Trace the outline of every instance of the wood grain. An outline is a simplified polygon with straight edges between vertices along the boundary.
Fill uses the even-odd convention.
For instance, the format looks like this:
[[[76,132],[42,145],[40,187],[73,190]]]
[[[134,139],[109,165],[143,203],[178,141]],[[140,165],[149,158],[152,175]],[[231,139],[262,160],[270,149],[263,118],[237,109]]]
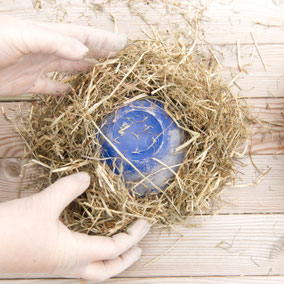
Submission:
[[[178,233],[170,233],[165,232],[160,235],[158,232],[151,233],[141,244],[144,252],[141,262],[134,265],[131,269],[124,272],[122,276],[130,276],[134,275],[142,277],[146,276],[193,276],[232,275],[256,275],[281,274],[283,270],[284,253],[283,246],[284,215],[226,215],[220,216],[200,218],[195,218],[197,223],[203,221],[204,225],[200,227],[189,229],[178,227],[177,229],[184,235],[184,239],[173,249],[166,255],[150,265],[145,267],[154,258],[165,252],[168,248],[175,244],[179,237]]]
[[[24,146],[23,141],[19,134],[15,130],[15,124],[17,120],[16,118],[20,115],[26,116],[29,112],[32,103],[18,103],[14,102],[12,103],[0,103],[0,126],[1,124],[0,131],[0,157],[22,157],[24,152]]]
[[[264,171],[271,167],[269,174],[258,184],[254,186],[227,188],[220,197],[226,203],[212,203],[212,209],[208,213],[215,213],[219,206],[224,207],[218,214],[232,214],[255,213],[279,213],[284,212],[284,192],[283,188],[284,180],[284,155],[274,156],[259,155],[253,157],[254,162],[261,171]],[[7,201],[18,197],[19,191],[21,189],[21,197],[30,195],[35,193],[35,190],[31,190],[24,189],[30,184],[30,180],[34,173],[33,169],[28,167],[24,170],[25,178],[23,179],[19,176],[21,171],[21,166],[25,163],[18,158],[7,158],[5,159],[0,159],[0,202]],[[240,166],[236,167],[240,172],[235,183],[241,185],[253,184],[259,174],[251,163],[249,158],[245,158],[241,161],[248,166],[244,167]]]
[[[31,188],[30,183],[31,185],[32,176],[34,172],[32,167],[26,168],[22,166],[26,163],[19,158],[9,158],[5,159],[1,158],[0,161],[0,202],[6,201],[14,199],[21,197],[29,196],[35,193],[35,189]]]

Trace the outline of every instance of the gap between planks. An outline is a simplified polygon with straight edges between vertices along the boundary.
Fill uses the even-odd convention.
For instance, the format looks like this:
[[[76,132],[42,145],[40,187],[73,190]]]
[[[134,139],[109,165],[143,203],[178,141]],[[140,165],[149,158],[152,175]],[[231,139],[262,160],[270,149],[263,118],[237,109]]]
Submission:
[[[211,1],[204,13],[204,18],[200,21],[203,29],[206,31],[205,38],[209,42],[218,44],[235,43],[236,39],[248,44],[252,42],[249,31],[253,32],[259,44],[264,43],[283,43],[284,7],[283,3],[276,1],[259,0],[256,5],[255,0],[240,0],[238,1]],[[50,21],[56,21],[56,16],[58,12],[64,21],[92,25],[109,30],[113,30],[114,23],[109,19],[111,12],[117,17],[120,32],[127,32],[133,38],[141,37],[142,33],[139,28],[142,27],[150,31],[148,25],[138,16],[132,15],[129,11],[126,4],[119,1],[111,1],[109,6],[106,6],[103,13],[96,11],[86,11],[87,6],[77,1],[71,0],[69,5],[59,6],[59,11],[51,5],[38,11],[33,8],[32,1],[23,1],[17,0],[13,2],[9,1],[4,1],[1,5],[0,13],[3,15],[9,15],[33,20]],[[188,27],[175,12],[173,16],[165,15],[165,10],[162,5],[156,4],[154,10],[150,7],[153,5],[138,5],[139,10],[145,12],[144,18],[152,25],[164,31],[168,28],[168,20],[171,21],[175,30],[180,30],[184,32],[188,32]],[[67,15],[64,19],[64,10],[67,9]],[[87,14],[84,18],[83,14]]]
[[[137,284],[161,284],[165,283],[186,284],[261,284],[265,282],[267,284],[284,284],[284,276],[245,276],[241,277],[229,276],[221,276],[205,277],[199,276],[197,277],[156,277],[150,278],[146,277],[138,278],[124,278],[116,277],[103,282],[105,284],[117,284],[115,283],[124,284],[134,283]],[[41,283],[46,284],[93,284],[95,281],[90,281],[75,279],[43,279],[0,279],[0,284],[4,283],[11,284],[37,284]]]

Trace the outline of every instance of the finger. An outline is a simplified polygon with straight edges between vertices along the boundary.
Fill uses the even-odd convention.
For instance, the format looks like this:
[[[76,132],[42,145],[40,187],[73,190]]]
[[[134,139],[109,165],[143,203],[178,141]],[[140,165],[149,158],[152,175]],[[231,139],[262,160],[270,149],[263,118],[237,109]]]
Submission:
[[[71,73],[76,73],[88,71],[92,69],[95,65],[94,63],[91,63],[84,60],[77,61],[73,61],[62,59],[56,59],[47,66],[45,70],[45,73],[56,71],[58,72]]]
[[[24,43],[19,45],[23,47],[23,53],[40,53],[54,55],[65,59],[72,60],[79,60],[83,58],[87,54],[89,50],[82,42],[74,37],[39,26],[35,24],[29,23],[25,23],[26,26],[25,29],[21,29],[21,38]]]
[[[133,247],[124,253],[120,256],[112,260],[101,261],[88,264],[81,276],[81,278],[83,278],[89,280],[103,281],[120,273],[126,269],[138,260],[141,255],[142,251],[141,248],[137,247]]]
[[[40,198],[52,205],[55,210],[51,213],[58,217],[66,206],[77,197],[85,191],[88,187],[90,183],[90,177],[88,173],[84,172],[81,172],[74,174],[60,179],[50,186],[43,191],[37,194],[38,198]]]
[[[125,233],[121,233],[117,234],[112,237],[90,236],[84,234],[73,232],[72,233],[76,240],[78,250],[77,254],[83,261],[87,258],[90,262],[99,260],[104,259],[113,259],[117,257],[139,242],[148,232],[150,228],[149,223],[145,220],[140,219],[135,222],[129,227]],[[74,249],[73,247],[69,249]]]
[[[126,46],[127,42],[127,38],[126,34],[118,34],[87,26],[83,26],[71,24],[63,23],[35,23],[38,25],[52,31],[75,38],[81,42],[89,48],[88,56],[99,58],[104,58],[110,56],[114,56],[116,52],[122,49]]]
[[[27,90],[27,92],[37,94],[42,94],[57,95],[61,95],[69,91],[70,89],[70,85],[68,84],[64,84],[57,81],[43,78],[41,78],[36,81],[36,82],[31,88]]]

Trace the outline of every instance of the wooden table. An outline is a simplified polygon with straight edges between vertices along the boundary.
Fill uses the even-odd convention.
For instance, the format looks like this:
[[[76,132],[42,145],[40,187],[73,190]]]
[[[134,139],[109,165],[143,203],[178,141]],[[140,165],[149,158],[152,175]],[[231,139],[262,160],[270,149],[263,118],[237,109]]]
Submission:
[[[117,277],[105,283],[224,283],[284,283],[284,135],[284,128],[278,127],[274,131],[272,136],[266,131],[255,136],[252,151],[254,161],[262,171],[271,166],[271,171],[259,185],[229,189],[223,194],[223,198],[230,203],[215,216],[206,215],[196,218],[196,222],[202,221],[203,225],[190,229],[178,226],[176,231],[159,233],[153,230],[141,243],[143,250],[143,259]],[[264,1],[242,0],[244,1],[213,1],[204,12],[205,18],[202,22],[206,40],[213,45],[217,56],[223,67],[224,76],[238,74],[236,41],[240,42],[240,59],[248,74],[242,73],[232,88],[235,93],[247,97],[249,104],[255,107],[254,111],[257,116],[273,122],[284,120],[284,0]],[[0,13],[29,19],[51,21],[57,17],[63,21],[84,22],[109,30],[113,30],[113,24],[110,20],[110,11],[117,17],[119,30],[128,33],[130,38],[140,38],[146,36],[141,32],[140,27],[148,28],[141,17],[130,14],[125,4],[114,1],[102,11],[99,6],[93,5],[98,11],[90,11],[86,7],[97,1],[72,1],[72,7],[65,1],[55,7],[52,1],[45,1],[37,12],[30,1],[0,1]],[[23,144],[19,136],[15,133],[11,124],[0,113],[0,201],[3,202],[17,197],[20,179],[19,175],[22,162],[20,158],[23,152]],[[0,103],[10,117],[16,114],[10,108],[21,108],[26,110],[30,108],[29,95],[15,98],[5,97]],[[12,279],[0,279],[0,283],[51,283],[55,284],[84,283],[74,279],[15,279],[16,275],[11,275]],[[163,8],[154,9],[145,4],[141,6],[147,13],[148,20],[154,24],[159,23],[161,28],[166,27],[167,23],[161,12]],[[242,169],[243,174],[238,179],[239,184],[253,183],[258,174],[251,164],[248,157],[243,160],[249,165]],[[253,32],[267,69],[266,73],[254,45],[250,32]],[[158,259],[151,264],[147,265],[151,260],[160,255]],[[23,196],[33,194],[26,191]],[[179,242],[180,234],[184,236]],[[174,24],[180,24],[178,19]]]

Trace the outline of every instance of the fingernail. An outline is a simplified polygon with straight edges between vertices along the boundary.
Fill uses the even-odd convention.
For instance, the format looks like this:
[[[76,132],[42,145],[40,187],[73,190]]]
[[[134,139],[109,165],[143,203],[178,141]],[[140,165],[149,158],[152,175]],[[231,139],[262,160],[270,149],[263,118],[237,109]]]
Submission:
[[[75,44],[73,51],[75,55],[76,53],[76,57],[81,58],[85,57],[88,54],[89,50],[85,45],[81,44],[77,44],[76,46]]]
[[[89,173],[85,172],[80,172],[76,175],[78,176],[78,180],[82,183],[85,184],[89,184],[90,182],[90,177]]]

